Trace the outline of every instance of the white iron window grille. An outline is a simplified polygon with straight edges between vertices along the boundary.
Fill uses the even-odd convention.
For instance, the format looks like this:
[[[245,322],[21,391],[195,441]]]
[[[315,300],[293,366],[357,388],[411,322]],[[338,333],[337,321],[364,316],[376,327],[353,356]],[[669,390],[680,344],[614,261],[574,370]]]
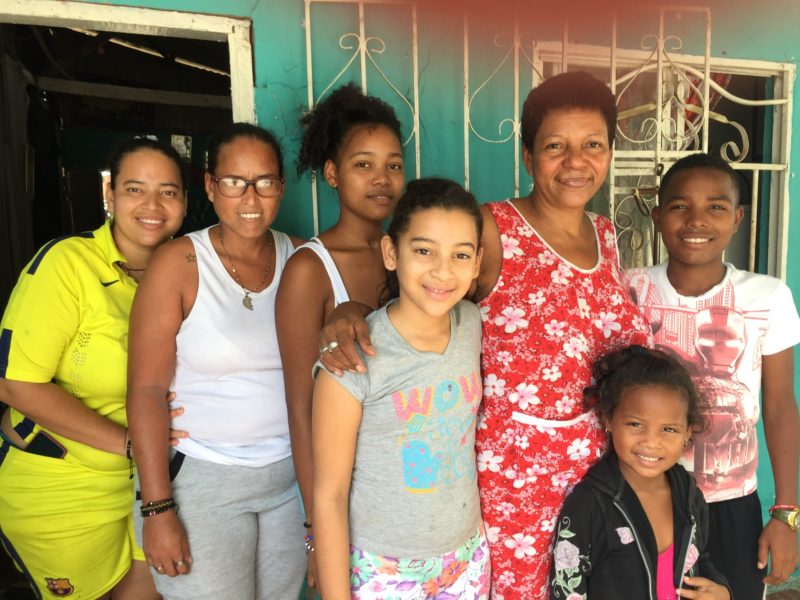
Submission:
[[[334,87],[349,80],[348,73],[355,63],[358,67],[362,91],[368,94],[368,83],[373,78],[378,78],[389,88],[409,111],[412,125],[410,133],[402,143],[407,146],[413,143],[415,160],[415,173],[418,178],[421,172],[420,154],[419,91],[419,68],[417,26],[417,6],[402,0],[305,0],[305,24],[308,97],[309,111]],[[353,6],[357,8],[357,31],[344,31],[337,40],[341,52],[340,62],[326,50],[326,60],[341,63],[341,68],[324,86],[321,91],[315,94],[312,37],[312,6],[317,5],[329,5],[333,4]],[[404,84],[393,80],[382,65],[382,59],[387,51],[393,50],[382,37],[371,32],[366,10],[369,5],[396,5],[399,9],[408,11],[411,45],[411,65]],[[319,234],[319,193],[316,173],[312,172],[311,181],[313,224],[314,235]],[[410,93],[402,91],[401,87],[410,88]]]

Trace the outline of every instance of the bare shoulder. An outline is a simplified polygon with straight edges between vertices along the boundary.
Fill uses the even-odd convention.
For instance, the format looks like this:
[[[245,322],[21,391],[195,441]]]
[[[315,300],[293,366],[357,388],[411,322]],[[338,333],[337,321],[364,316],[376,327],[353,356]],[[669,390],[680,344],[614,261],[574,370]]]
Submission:
[[[181,303],[186,310],[193,304],[198,285],[198,277],[197,258],[194,245],[188,237],[182,237],[163,244],[154,254],[149,263],[144,277],[139,287],[139,295],[147,295],[157,293],[158,297],[166,300],[167,295],[181,298]]]
[[[483,230],[481,238],[483,253],[479,275],[476,281],[475,291],[469,296],[476,302],[485,298],[494,287],[499,277],[502,265],[502,247],[499,229],[494,217],[488,205],[484,204],[480,207],[483,218]]]
[[[285,300],[294,304],[298,302],[303,303],[296,308],[310,308],[309,303],[326,302],[331,288],[326,270],[320,259],[312,250],[301,250],[295,252],[288,260],[281,276],[278,303],[282,305]]]

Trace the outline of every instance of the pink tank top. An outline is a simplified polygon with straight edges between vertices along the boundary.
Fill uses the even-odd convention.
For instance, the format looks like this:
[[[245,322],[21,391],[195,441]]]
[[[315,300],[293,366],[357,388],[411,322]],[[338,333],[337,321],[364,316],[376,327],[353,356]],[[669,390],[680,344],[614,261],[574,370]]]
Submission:
[[[677,597],[673,580],[674,544],[671,544],[666,550],[658,555],[657,572],[657,596],[658,600],[677,600]]]

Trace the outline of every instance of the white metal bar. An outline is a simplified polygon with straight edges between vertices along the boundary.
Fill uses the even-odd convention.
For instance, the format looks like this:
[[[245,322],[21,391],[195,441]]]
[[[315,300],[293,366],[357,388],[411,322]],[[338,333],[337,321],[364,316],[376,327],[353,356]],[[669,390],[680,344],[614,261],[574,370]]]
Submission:
[[[514,154],[514,193],[515,197],[520,197],[520,137],[518,128],[520,108],[520,61],[521,43],[519,29],[519,22],[515,19],[514,28],[513,46],[514,58],[514,77],[513,100],[513,121],[515,125],[515,129],[513,138]]]
[[[368,93],[367,87],[366,58],[366,33],[364,7],[364,3],[362,0],[358,5],[359,33],[359,40],[360,44],[359,48],[360,52],[361,82],[362,90],[365,95]]]
[[[463,87],[464,143],[464,183],[465,189],[470,190],[470,137],[469,133],[470,129],[469,123],[470,119],[469,88],[469,23],[467,11],[464,12],[463,26]]]
[[[705,59],[703,83],[703,105],[702,128],[702,136],[703,152],[707,153],[709,146],[709,120],[710,102],[711,70],[711,17],[710,10],[706,9],[705,14]]]
[[[754,273],[756,267],[755,263],[757,243],[758,214],[759,204],[758,204],[760,180],[760,171],[756,170],[752,172],[751,204],[749,237],[748,248],[748,270]]]
[[[313,75],[312,45],[311,28],[311,0],[305,0],[304,5],[306,56],[307,84],[307,97],[308,109],[312,110],[314,106]],[[318,184],[315,170],[311,170],[311,185],[313,232],[314,237],[320,234],[319,212]]]
[[[412,36],[413,90],[414,99],[413,120],[415,147],[416,177],[420,179],[421,173],[421,151],[420,128],[419,78],[418,36],[417,9],[416,4],[412,4]]]

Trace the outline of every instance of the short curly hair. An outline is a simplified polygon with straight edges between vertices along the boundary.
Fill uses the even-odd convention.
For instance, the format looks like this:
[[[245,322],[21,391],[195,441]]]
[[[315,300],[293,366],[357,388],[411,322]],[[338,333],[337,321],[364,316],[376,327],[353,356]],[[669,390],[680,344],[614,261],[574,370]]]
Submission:
[[[607,85],[586,72],[576,71],[556,75],[546,80],[530,91],[524,103],[521,119],[521,132],[522,142],[527,150],[531,152],[536,134],[546,115],[554,110],[569,109],[577,109],[596,110],[600,112],[607,126],[609,145],[614,143],[616,131],[617,113],[616,100]]]

